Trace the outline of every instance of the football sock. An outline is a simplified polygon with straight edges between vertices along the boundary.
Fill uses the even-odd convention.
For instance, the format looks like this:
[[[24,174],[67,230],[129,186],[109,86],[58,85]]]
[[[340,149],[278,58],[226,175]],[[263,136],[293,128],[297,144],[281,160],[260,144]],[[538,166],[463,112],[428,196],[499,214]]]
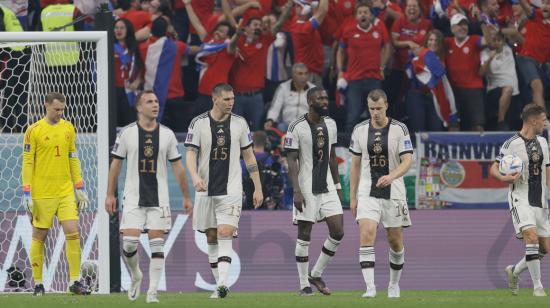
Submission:
[[[151,257],[149,271],[149,286],[148,293],[155,293],[157,292],[159,280],[165,264],[164,253],[164,239],[162,238],[149,239],[149,243],[151,252]]]
[[[300,285],[300,289],[310,286],[308,279],[308,275],[309,263],[308,253],[310,242],[297,239],[295,250],[296,261],[299,277]]]
[[[217,261],[218,271],[218,286],[227,286],[227,279],[230,267],[232,261],[230,256],[232,252],[232,236],[227,238],[218,238],[218,257]]]
[[[70,278],[71,283],[80,279],[80,264],[81,252],[79,232],[70,233],[65,235],[66,241],[66,256],[69,268]]]
[[[32,268],[32,273],[35,285],[42,284],[42,278],[44,258],[44,242],[36,239],[32,238],[30,250],[30,257]]]
[[[359,250],[359,260],[362,271],[363,277],[367,288],[371,288],[375,286],[374,283],[374,278],[375,256],[374,246],[361,246]]]
[[[513,272],[514,276],[518,276],[527,269],[527,265],[526,258],[524,255],[514,267],[514,271]]]
[[[525,257],[528,269],[532,279],[534,289],[542,287],[541,278],[540,266],[539,245],[537,244],[526,244],[526,253]]]
[[[219,279],[218,268],[218,244],[216,243],[208,243],[208,256],[211,269],[216,285],[217,285]]]
[[[323,245],[321,253],[318,259],[311,272],[311,276],[316,277],[321,277],[324,271],[328,264],[334,256],[340,243],[340,241],[334,239],[329,236],[325,241]]]
[[[139,268],[139,255],[137,250],[139,241],[139,237],[127,236],[123,236],[123,255],[127,263],[130,272],[132,278],[137,272]]]
[[[389,251],[390,271],[390,279],[389,283],[390,285],[399,284],[400,279],[404,262],[404,248],[399,252],[395,252],[390,247]]]

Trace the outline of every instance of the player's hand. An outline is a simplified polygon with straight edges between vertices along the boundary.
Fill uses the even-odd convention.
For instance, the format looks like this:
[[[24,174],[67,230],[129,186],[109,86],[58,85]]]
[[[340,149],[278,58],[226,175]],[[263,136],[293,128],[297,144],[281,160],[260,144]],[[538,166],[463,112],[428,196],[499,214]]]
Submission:
[[[376,186],[378,188],[383,188],[388,186],[391,185],[392,181],[393,181],[393,177],[392,176],[388,174],[388,175],[383,176],[378,179]]]
[[[353,218],[356,218],[357,214],[357,199],[353,198],[355,199],[350,199],[350,208]]]
[[[190,198],[184,198],[183,202],[183,206],[185,211],[187,215],[191,216],[193,212],[193,204]]]
[[[30,191],[30,187],[24,187],[23,190],[23,194],[22,203],[25,208],[28,212],[28,213],[32,215],[33,203],[33,202]]]
[[[306,207],[304,199],[302,194],[301,191],[294,191],[293,202],[294,200],[294,207],[300,212],[302,212],[304,207]]]
[[[105,200],[105,210],[110,214],[108,215],[113,215],[116,211],[116,199],[115,197],[111,195],[112,196],[107,196]]]
[[[253,194],[253,204],[255,209],[260,208],[263,203],[263,193],[261,189],[255,189],[254,193]]]
[[[201,178],[197,176],[192,179],[194,188],[198,192],[204,192],[207,190],[207,186],[204,180]]]
[[[77,188],[76,191],[76,195],[77,203],[78,207],[81,211],[87,209],[89,205],[89,199],[86,191],[84,187],[82,186],[81,188]]]
[[[519,172],[514,173],[509,175],[501,175],[501,181],[511,184],[513,184],[521,177],[521,173]]]

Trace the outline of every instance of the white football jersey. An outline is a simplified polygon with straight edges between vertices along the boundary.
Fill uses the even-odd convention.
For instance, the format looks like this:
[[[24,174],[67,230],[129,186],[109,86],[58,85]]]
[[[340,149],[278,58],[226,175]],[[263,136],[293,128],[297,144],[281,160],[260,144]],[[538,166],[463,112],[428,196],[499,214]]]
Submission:
[[[546,199],[546,167],[550,165],[548,144],[545,138],[538,136],[533,139],[526,139],[517,133],[506,141],[501,147],[499,155],[496,160],[498,163],[504,155],[516,155],[522,160],[524,165],[521,177],[516,183],[510,185],[510,197],[509,204],[511,208],[514,207],[514,200],[520,198],[528,201],[531,206],[544,208],[548,207]]]
[[[334,181],[331,174],[329,164],[331,149],[333,145],[337,143],[337,127],[335,121],[328,117],[324,117],[324,121],[319,124],[308,123],[307,114],[300,117],[290,124],[285,138],[284,145],[286,151],[299,151],[299,171],[298,176],[300,188],[303,193],[310,193],[317,194],[324,193],[335,190]]]
[[[198,161],[198,174],[207,184],[207,192],[196,192],[201,195],[216,196],[224,195],[242,196],[242,170],[240,162],[241,151],[252,146],[252,137],[247,122],[243,117],[233,114],[226,120],[222,122],[217,122],[210,117],[210,113],[206,112],[194,118],[190,124],[185,143],[185,147],[194,147],[199,150]]]
[[[177,147],[178,143],[173,131],[162,125],[160,123],[154,131],[145,131],[135,122],[123,128],[119,133],[111,153],[114,159],[127,159],[127,169],[124,190],[123,205],[126,207],[170,207],[168,186],[167,179],[167,163],[179,160],[182,156],[179,152]]]
[[[352,154],[361,156],[360,177],[358,187],[358,194],[383,199],[406,200],[406,192],[403,177],[394,179],[391,185],[383,188],[377,188],[376,185],[380,177],[387,175],[393,170],[397,168],[401,162],[400,156],[406,153],[413,153],[413,147],[407,127],[401,122],[389,118],[388,126],[380,129],[374,128],[369,119],[356,125],[353,131],[349,149]]]

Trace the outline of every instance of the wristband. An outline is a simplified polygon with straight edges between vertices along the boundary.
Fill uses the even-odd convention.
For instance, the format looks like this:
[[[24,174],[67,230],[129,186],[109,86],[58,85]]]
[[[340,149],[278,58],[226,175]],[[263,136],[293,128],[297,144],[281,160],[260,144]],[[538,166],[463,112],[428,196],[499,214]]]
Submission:
[[[334,185],[337,190],[341,190],[342,188],[342,187],[341,183],[335,183]]]

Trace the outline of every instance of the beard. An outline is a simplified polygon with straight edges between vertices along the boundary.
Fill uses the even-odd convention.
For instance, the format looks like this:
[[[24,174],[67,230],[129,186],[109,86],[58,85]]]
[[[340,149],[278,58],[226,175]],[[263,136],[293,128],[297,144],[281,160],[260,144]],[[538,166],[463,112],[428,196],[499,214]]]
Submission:
[[[325,110],[325,108],[318,106],[314,106],[312,107],[315,112],[320,116],[326,116],[328,115],[328,111],[329,111],[327,107]]]

